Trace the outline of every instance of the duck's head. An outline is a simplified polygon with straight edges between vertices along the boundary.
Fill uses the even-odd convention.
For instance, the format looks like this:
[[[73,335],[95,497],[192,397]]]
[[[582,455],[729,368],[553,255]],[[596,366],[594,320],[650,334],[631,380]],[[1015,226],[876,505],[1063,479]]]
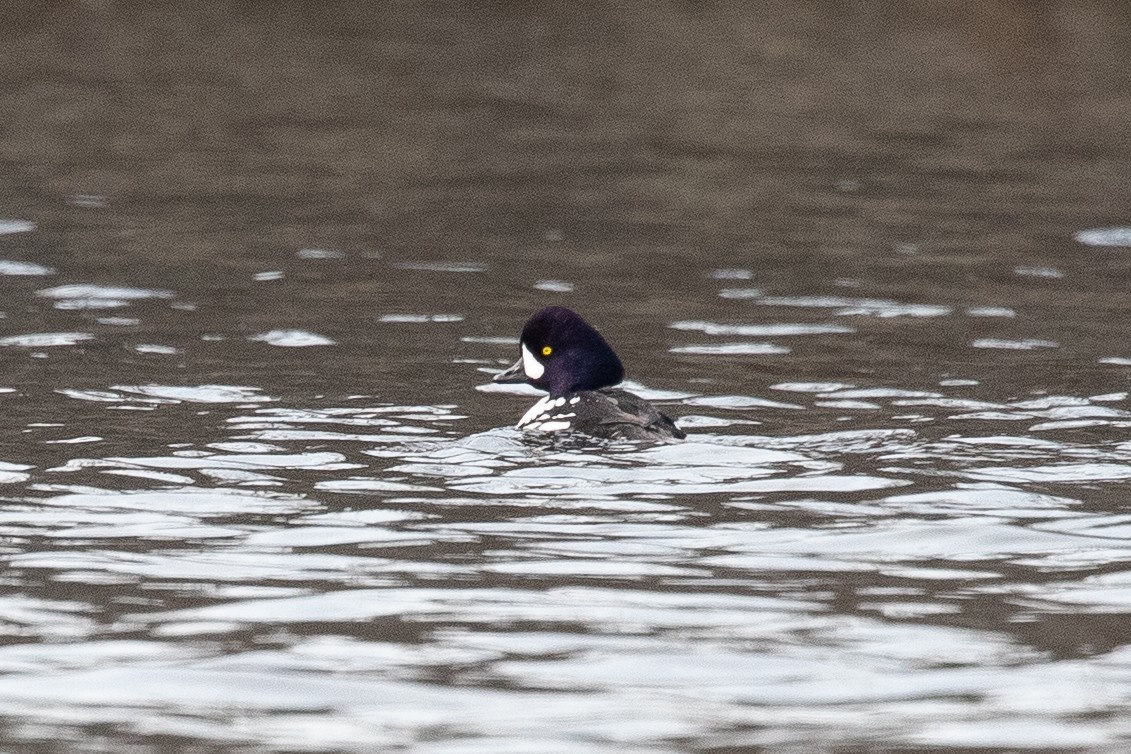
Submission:
[[[614,351],[597,331],[575,312],[565,307],[547,307],[533,314],[523,328],[520,341],[520,358],[513,366],[492,378],[496,383],[518,383],[525,382],[550,393],[554,397],[576,392],[612,386],[624,379],[623,366]]]

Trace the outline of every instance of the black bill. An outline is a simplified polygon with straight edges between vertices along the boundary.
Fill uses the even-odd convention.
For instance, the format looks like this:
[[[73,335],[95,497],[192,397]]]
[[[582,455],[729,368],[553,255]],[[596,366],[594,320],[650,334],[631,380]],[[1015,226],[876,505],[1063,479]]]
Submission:
[[[506,384],[517,383],[523,383],[527,381],[522,359],[520,358],[516,363],[504,371],[497,374],[491,379],[495,383],[502,383]]]

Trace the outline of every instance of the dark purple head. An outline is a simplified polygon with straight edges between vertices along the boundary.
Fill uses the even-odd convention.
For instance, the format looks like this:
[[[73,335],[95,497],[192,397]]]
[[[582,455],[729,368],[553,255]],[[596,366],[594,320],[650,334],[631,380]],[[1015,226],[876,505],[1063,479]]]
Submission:
[[[514,366],[493,378],[497,382],[525,382],[548,392],[555,397],[575,392],[612,386],[620,382],[624,377],[623,367],[618,357],[601,335],[576,313],[566,307],[547,307],[535,313],[524,326],[520,341],[520,359]]]

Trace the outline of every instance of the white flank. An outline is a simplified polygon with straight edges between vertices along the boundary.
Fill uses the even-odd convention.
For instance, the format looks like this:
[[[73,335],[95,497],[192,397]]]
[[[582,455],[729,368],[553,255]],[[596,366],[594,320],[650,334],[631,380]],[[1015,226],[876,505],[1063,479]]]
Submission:
[[[557,413],[556,410],[564,404],[566,399],[561,397],[555,399],[545,396],[532,406],[519,421],[517,428],[535,431],[551,432],[570,429],[572,425],[569,419],[577,415],[573,413]]]
[[[552,401],[549,396],[544,396],[529,409],[520,420],[517,427],[521,428],[538,419],[551,408]],[[524,349],[524,359],[525,357],[525,347]]]
[[[535,380],[541,378],[545,370],[544,366],[530,353],[525,344],[521,344],[521,353],[524,371],[528,378]]]

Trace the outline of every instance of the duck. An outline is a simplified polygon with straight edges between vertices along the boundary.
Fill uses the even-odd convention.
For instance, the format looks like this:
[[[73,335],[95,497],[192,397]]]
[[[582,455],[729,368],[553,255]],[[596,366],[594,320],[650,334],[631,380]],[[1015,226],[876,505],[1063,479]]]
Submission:
[[[577,313],[567,307],[551,306],[535,312],[524,325],[520,338],[518,359],[513,366],[492,377],[495,383],[525,383],[548,393],[530,408],[517,424],[518,429],[529,432],[572,432],[603,439],[645,441],[671,441],[685,438],[685,433],[668,417],[646,400],[626,390],[615,387],[625,378],[622,362],[603,336]]]

